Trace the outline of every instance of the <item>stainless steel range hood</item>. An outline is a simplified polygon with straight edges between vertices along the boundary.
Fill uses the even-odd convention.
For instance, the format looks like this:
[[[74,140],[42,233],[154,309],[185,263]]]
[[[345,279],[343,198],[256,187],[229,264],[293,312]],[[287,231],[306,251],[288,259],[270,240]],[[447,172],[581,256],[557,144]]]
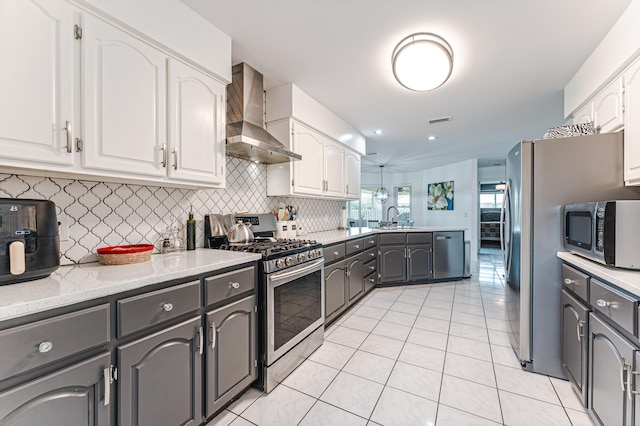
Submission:
[[[300,155],[286,149],[284,145],[263,128],[264,105],[263,100],[263,75],[244,63],[239,63],[232,68],[232,83],[227,86],[227,116],[226,139],[226,155],[239,158],[255,161],[266,164],[280,163],[303,159]]]

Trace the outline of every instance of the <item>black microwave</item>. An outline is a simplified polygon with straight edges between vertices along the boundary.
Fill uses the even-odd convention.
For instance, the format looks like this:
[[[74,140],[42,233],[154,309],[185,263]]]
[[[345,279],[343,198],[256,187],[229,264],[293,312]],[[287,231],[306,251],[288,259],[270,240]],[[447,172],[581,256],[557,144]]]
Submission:
[[[566,250],[603,264],[614,267],[632,269],[640,269],[640,200],[615,200],[564,205],[564,246]]]

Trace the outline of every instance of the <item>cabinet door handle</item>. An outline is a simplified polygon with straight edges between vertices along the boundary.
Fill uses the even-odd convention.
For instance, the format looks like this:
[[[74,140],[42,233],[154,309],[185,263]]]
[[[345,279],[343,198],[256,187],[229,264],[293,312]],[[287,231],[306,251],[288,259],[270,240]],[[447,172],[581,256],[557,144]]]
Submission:
[[[198,330],[197,336],[198,338],[198,347],[199,355],[202,355],[204,350],[204,342],[203,329],[201,325]]]
[[[111,381],[111,368],[110,366],[103,369],[104,389],[104,406],[106,406],[110,405]]]
[[[66,149],[67,153],[71,153],[72,151],[72,130],[70,121],[66,121],[65,125],[66,137]]]
[[[174,147],[173,151],[174,159],[174,170],[177,170],[178,168],[178,156],[177,147]]]
[[[620,372],[620,381],[621,387],[623,392],[626,392],[625,379],[624,381],[626,360],[623,358],[621,359]]]
[[[215,322],[212,321],[210,326],[211,332],[211,349],[215,349],[216,343],[216,331]]]
[[[161,158],[161,165],[166,168],[167,162],[167,149],[166,144],[163,144],[159,149],[161,152],[162,153]]]
[[[583,331],[583,327],[585,323],[585,321],[581,321],[583,320],[579,321],[578,322],[576,326],[577,338],[577,339],[580,343],[582,337],[584,337]]]
[[[375,279],[373,278],[369,278],[369,280],[371,283],[375,283]]]

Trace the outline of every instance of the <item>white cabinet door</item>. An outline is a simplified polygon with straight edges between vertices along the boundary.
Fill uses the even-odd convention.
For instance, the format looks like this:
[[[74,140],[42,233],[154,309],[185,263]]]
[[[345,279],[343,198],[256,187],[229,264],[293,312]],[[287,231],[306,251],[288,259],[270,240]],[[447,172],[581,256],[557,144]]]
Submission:
[[[345,193],[345,170],[344,166],[345,156],[345,150],[343,146],[337,142],[327,138],[324,138],[324,162],[325,166],[324,171],[325,187],[324,194],[328,197],[344,197]]]
[[[624,146],[624,177],[626,185],[640,185],[640,61],[638,61],[627,70],[623,76],[625,83]]]
[[[573,120],[573,124],[584,124],[593,122],[593,102],[589,102],[582,108],[575,113]]]
[[[170,178],[203,183],[220,187],[224,185],[225,127],[225,98],[226,86],[207,75],[177,60],[169,59],[169,82],[169,154],[168,169]]]
[[[84,95],[83,99],[85,132],[84,140],[83,167],[124,173],[134,175],[162,177],[167,176],[163,163],[163,146],[166,142],[166,55],[141,41],[89,14],[84,14],[82,53]]]
[[[301,155],[303,160],[293,161],[293,192],[297,194],[310,195],[323,195],[324,166],[323,161],[323,135],[299,123],[293,122],[293,151]]]
[[[346,190],[345,194],[347,199],[351,199],[356,200],[360,198],[361,180],[361,158],[359,154],[353,151],[347,149],[345,155]]]
[[[599,133],[613,132],[623,127],[623,110],[622,106],[623,96],[623,78],[620,77],[615,80],[594,98],[593,105],[593,117],[594,125]]]
[[[0,163],[4,165],[19,165],[20,161],[12,163],[11,159],[60,165],[73,165],[72,145],[73,135],[66,132],[66,122],[73,129],[72,116],[73,76],[73,8],[68,3],[58,0],[0,0]]]

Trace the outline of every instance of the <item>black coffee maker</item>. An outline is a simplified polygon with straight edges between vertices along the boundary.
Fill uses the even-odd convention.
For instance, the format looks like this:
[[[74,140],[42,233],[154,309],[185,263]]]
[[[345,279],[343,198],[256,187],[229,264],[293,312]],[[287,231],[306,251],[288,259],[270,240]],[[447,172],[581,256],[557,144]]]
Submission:
[[[46,277],[58,268],[60,263],[60,249],[57,218],[54,202],[46,200],[14,199],[0,198],[0,285],[32,280]]]

